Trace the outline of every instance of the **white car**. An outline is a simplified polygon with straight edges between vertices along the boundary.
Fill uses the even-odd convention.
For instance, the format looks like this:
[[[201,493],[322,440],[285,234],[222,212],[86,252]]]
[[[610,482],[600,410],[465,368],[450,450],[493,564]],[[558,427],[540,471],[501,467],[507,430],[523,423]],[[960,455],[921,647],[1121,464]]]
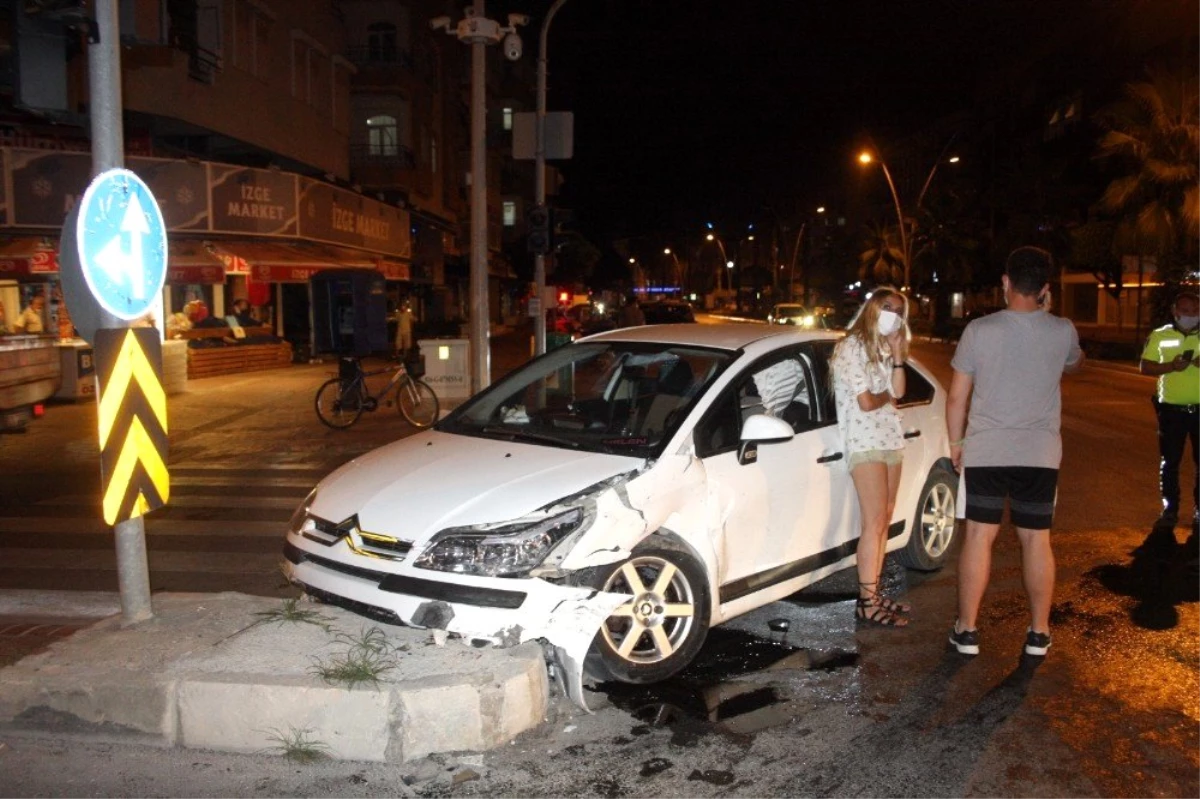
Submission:
[[[854,563],[860,516],[835,418],[828,363],[839,334],[767,326],[691,324],[621,329],[581,339],[532,361],[466,402],[431,429],[385,446],[344,465],[320,483],[296,512],[286,537],[284,566],[289,578],[313,595],[390,621],[435,628],[502,646],[540,639],[563,668],[570,695],[582,704],[582,676],[639,683],[663,680],[686,666],[702,647],[708,628],[783,597]],[[887,544],[907,566],[930,571],[942,565],[954,534],[955,474],[950,464],[944,416],[945,392],[933,377],[910,358],[906,396],[900,400],[906,446],[901,484]]]

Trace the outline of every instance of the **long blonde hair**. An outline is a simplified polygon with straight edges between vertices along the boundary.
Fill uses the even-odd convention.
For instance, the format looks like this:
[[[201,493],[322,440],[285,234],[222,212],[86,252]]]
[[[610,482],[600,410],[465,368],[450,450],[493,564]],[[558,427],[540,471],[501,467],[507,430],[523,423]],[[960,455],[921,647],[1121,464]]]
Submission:
[[[907,297],[896,288],[889,286],[878,286],[863,304],[847,329],[847,338],[857,338],[863,346],[869,361],[873,364],[879,364],[890,354],[895,362],[904,362],[908,356],[908,346],[911,339],[911,332],[908,327],[909,305]],[[903,334],[898,352],[889,353],[886,338],[879,333],[879,317],[886,299],[892,296],[900,297],[903,305],[901,316]]]

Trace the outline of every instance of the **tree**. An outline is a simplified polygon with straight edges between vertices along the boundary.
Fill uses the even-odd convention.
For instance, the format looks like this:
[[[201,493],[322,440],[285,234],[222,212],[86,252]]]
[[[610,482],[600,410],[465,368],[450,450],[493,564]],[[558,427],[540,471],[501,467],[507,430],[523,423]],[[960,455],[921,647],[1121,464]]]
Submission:
[[[1194,72],[1171,73],[1160,68],[1148,70],[1148,79],[1126,84],[1123,99],[1103,110],[1097,120],[1106,130],[1098,142],[1095,157],[1113,164],[1118,175],[1110,181],[1097,205],[1101,211],[1115,216],[1114,248],[1117,255],[1154,256],[1163,281],[1171,287],[1181,279],[1186,265],[1195,265],[1200,228],[1200,120],[1198,78]]]
[[[1071,245],[1066,260],[1068,266],[1091,273],[1114,301],[1117,308],[1118,329],[1123,327],[1123,307],[1119,301],[1123,290],[1123,266],[1120,258],[1115,254],[1113,246],[1116,225],[1112,221],[1090,220],[1084,224],[1073,229],[1070,234]]]
[[[869,223],[863,249],[859,257],[860,264],[859,275],[860,280],[878,283],[890,283],[897,286],[902,285],[904,274],[905,254],[902,250],[898,227],[877,223]]]

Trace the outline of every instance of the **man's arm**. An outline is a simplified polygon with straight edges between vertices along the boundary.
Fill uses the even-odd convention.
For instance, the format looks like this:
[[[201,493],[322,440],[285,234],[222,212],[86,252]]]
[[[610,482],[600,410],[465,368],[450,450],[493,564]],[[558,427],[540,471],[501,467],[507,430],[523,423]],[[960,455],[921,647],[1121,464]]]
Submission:
[[[1162,363],[1142,358],[1140,362],[1139,367],[1141,374],[1155,377],[1174,372],[1181,371],[1188,366],[1190,360],[1184,359],[1181,355]]]
[[[973,379],[971,375],[954,370],[946,406],[947,431],[950,443],[951,458],[956,470],[961,471],[963,450],[969,402],[973,386]]]
[[[1066,374],[1075,374],[1081,370],[1086,360],[1086,354],[1081,349],[1077,360],[1064,366],[1063,373]]]

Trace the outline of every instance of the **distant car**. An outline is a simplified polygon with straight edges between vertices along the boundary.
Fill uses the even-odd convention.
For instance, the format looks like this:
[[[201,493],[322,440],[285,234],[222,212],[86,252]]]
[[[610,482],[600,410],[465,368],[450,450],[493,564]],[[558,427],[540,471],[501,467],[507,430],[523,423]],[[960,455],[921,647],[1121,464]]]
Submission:
[[[562,667],[570,697],[583,704],[582,675],[634,683],[664,681],[696,656],[709,628],[793,593],[854,563],[860,512],[835,416],[828,361],[841,334],[747,324],[625,327],[576,341],[532,360],[464,403],[431,429],[386,445],[341,467],[320,482],[291,518],[284,551],[286,575],[311,595],[381,618],[456,633],[470,641],[508,646],[539,639]],[[897,400],[905,433],[905,457],[885,547],[911,568],[935,571],[945,562],[955,533],[955,477],[945,424],[945,390],[915,358],[907,359],[907,393]]]
[[[692,307],[687,302],[668,300],[658,302],[644,303],[641,306],[646,323],[650,325],[659,324],[686,323],[692,323],[696,321]]]
[[[814,327],[815,315],[809,308],[801,304],[784,303],[775,305],[767,318],[768,323],[772,324],[787,325],[809,328]]]

